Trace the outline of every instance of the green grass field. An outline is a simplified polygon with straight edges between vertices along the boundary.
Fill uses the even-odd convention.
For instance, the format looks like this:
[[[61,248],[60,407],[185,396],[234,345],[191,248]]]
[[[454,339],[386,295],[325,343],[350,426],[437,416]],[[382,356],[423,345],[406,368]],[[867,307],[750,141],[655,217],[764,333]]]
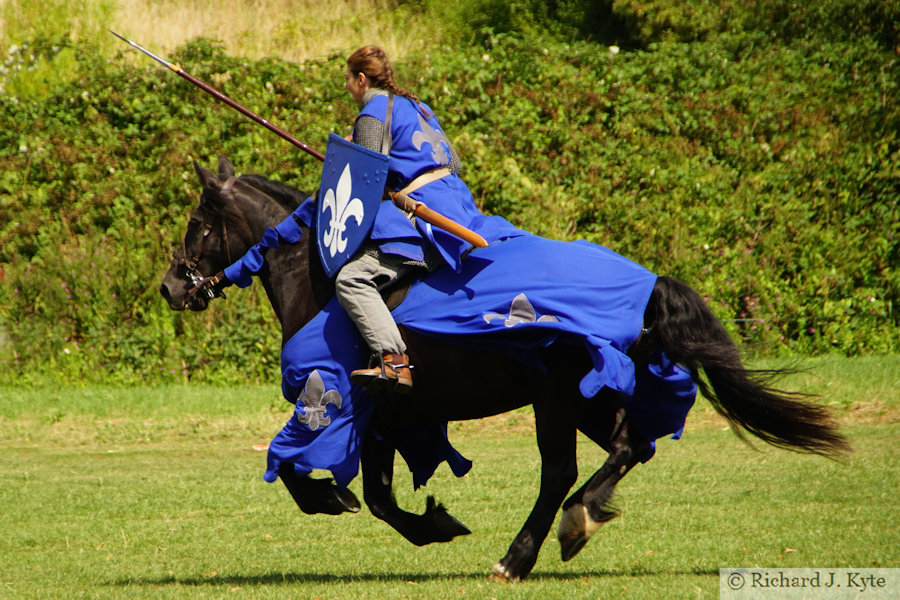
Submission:
[[[475,532],[451,543],[416,549],[366,511],[337,517],[302,515],[281,485],[262,482],[266,454],[252,449],[276,433],[290,412],[274,386],[227,389],[194,386],[146,389],[0,387],[0,562],[0,598],[374,598],[717,598],[719,567],[899,567],[900,559],[897,512],[900,357],[822,358],[803,362],[811,371],[784,384],[818,393],[835,411],[856,451],[843,464],[763,447],[752,449],[740,442],[701,400],[681,441],[659,440],[657,456],[624,479],[615,500],[623,514],[604,528],[572,562],[560,563],[556,540],[548,539],[530,580],[517,584],[499,584],[485,579],[527,516],[537,492],[539,462],[528,411],[451,427],[451,441],[476,464],[471,474],[457,480],[443,467],[423,492],[413,493],[408,475],[398,471],[398,500],[404,508],[422,510],[426,494],[434,494]],[[582,479],[603,461],[603,453],[585,440],[579,446]],[[351,487],[361,496],[358,479]]]

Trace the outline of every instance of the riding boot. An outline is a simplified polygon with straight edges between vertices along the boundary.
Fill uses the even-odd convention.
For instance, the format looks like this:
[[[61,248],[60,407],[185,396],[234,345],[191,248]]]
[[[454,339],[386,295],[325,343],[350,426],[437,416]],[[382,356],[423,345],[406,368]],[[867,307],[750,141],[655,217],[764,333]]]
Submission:
[[[413,383],[409,360],[407,354],[385,353],[380,356],[374,355],[370,365],[377,361],[378,365],[365,369],[354,370],[350,375],[351,382],[368,390],[383,391],[390,389],[395,392],[404,393],[411,391]]]

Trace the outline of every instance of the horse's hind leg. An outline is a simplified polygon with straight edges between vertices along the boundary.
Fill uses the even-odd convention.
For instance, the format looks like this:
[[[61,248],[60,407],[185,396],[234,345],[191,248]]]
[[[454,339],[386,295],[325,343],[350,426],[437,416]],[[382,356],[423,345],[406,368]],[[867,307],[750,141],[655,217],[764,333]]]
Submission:
[[[503,580],[519,580],[525,578],[531,571],[537,559],[540,548],[548,533],[566,494],[577,479],[576,442],[576,431],[572,410],[563,403],[551,401],[545,394],[543,399],[534,403],[537,439],[541,457],[541,479],[539,495],[533,510],[507,552],[506,556],[494,566],[492,577]]]
[[[609,443],[609,456],[600,469],[576,492],[563,505],[564,511],[558,530],[562,561],[568,561],[576,555],[600,526],[618,515],[609,503],[616,484],[649,452],[649,446],[646,440],[632,427],[624,409],[619,408],[615,416],[615,424]]]
[[[373,515],[387,523],[412,543],[419,546],[437,542],[448,542],[457,536],[472,533],[469,529],[446,511],[444,507],[436,502],[432,496],[428,497],[426,509],[422,515],[406,512],[398,506],[392,491],[393,472],[395,449],[388,439],[379,438],[370,428],[365,435],[362,449],[361,466],[363,479],[364,499]]]

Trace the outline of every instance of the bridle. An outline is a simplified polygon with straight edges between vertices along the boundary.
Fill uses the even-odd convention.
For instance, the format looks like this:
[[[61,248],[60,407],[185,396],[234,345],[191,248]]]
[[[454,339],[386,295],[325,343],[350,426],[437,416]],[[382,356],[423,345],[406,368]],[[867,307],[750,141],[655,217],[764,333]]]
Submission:
[[[199,263],[202,258],[203,250],[207,237],[215,228],[210,222],[203,225],[202,239],[198,253],[187,259],[187,232],[182,241],[181,248],[173,251],[173,262],[185,267],[187,279],[193,286],[187,292],[188,298],[192,298],[199,293],[205,294],[209,300],[219,297],[226,297],[221,287],[217,287],[225,278],[224,271],[220,271],[213,276],[204,276],[198,270]],[[229,248],[227,226],[223,217],[217,217],[221,224],[221,248],[224,252],[229,265],[233,262]],[[235,178],[231,176],[221,190],[226,191],[233,185]]]

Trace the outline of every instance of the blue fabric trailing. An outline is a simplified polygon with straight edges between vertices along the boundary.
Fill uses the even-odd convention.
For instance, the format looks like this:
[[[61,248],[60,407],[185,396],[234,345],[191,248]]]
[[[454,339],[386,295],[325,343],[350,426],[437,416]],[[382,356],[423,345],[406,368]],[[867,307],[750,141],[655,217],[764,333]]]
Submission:
[[[270,443],[264,480],[274,482],[283,463],[292,464],[297,474],[307,474],[314,468],[330,470],[339,486],[345,487],[357,474],[363,432],[371,420],[374,404],[359,388],[350,385],[349,372],[364,360],[367,353],[357,345],[341,343],[355,338],[353,322],[333,299],[318,315],[286,343],[282,351],[282,390],[284,398],[296,404],[295,412],[281,431]]]
[[[626,397],[626,410],[648,439],[653,440],[671,434],[672,439],[679,439],[683,433],[686,415],[693,405],[696,397],[696,386],[687,369],[673,362],[662,351],[657,351],[651,358],[647,369],[638,371],[637,376],[636,388],[641,393]]]
[[[456,271],[450,268],[439,269],[413,285],[405,301],[392,313],[399,324],[424,334],[461,344],[512,352],[516,358],[543,370],[540,350],[556,342],[583,345],[594,364],[578,385],[583,396],[591,398],[606,386],[623,396],[628,413],[649,441],[668,435],[678,439],[697,392],[688,370],[670,361],[663,352],[655,352],[646,368],[637,370],[626,352],[642,332],[643,314],[657,277],[652,272],[606,248],[586,242],[560,242],[541,238],[517,229],[500,217],[484,217],[482,231],[488,232],[489,246],[472,251]],[[361,439],[374,411],[373,400],[349,382],[349,372],[364,364],[369,354],[352,321],[334,300],[287,343],[282,352],[282,388],[285,398],[297,405],[294,414],[270,445],[265,480],[274,481],[282,465],[289,464],[301,475],[316,469],[330,470],[338,484],[345,487],[358,473]],[[416,488],[425,484],[443,460],[459,477],[472,467],[449,443],[445,426],[410,430],[399,450],[411,470]],[[264,239],[224,272],[230,281],[245,287],[264,264],[263,250],[276,247],[282,241],[292,244],[300,239],[300,222],[309,226],[313,213],[306,201],[288,220],[265,233]],[[585,423],[579,428],[592,438],[592,424]]]
[[[294,413],[280,433],[270,443],[265,480],[274,482],[283,463],[292,464],[297,474],[308,474],[313,468],[330,470],[339,486],[346,487],[357,474],[363,435],[371,419],[375,401],[348,380],[350,372],[365,364],[369,353],[354,324],[335,298],[319,314],[286,343],[282,351],[282,390],[285,398],[296,404]],[[438,425],[403,426],[398,450],[409,466],[416,488],[424,485],[442,462],[446,461],[456,476],[463,476],[473,465],[449,444],[445,426]]]

